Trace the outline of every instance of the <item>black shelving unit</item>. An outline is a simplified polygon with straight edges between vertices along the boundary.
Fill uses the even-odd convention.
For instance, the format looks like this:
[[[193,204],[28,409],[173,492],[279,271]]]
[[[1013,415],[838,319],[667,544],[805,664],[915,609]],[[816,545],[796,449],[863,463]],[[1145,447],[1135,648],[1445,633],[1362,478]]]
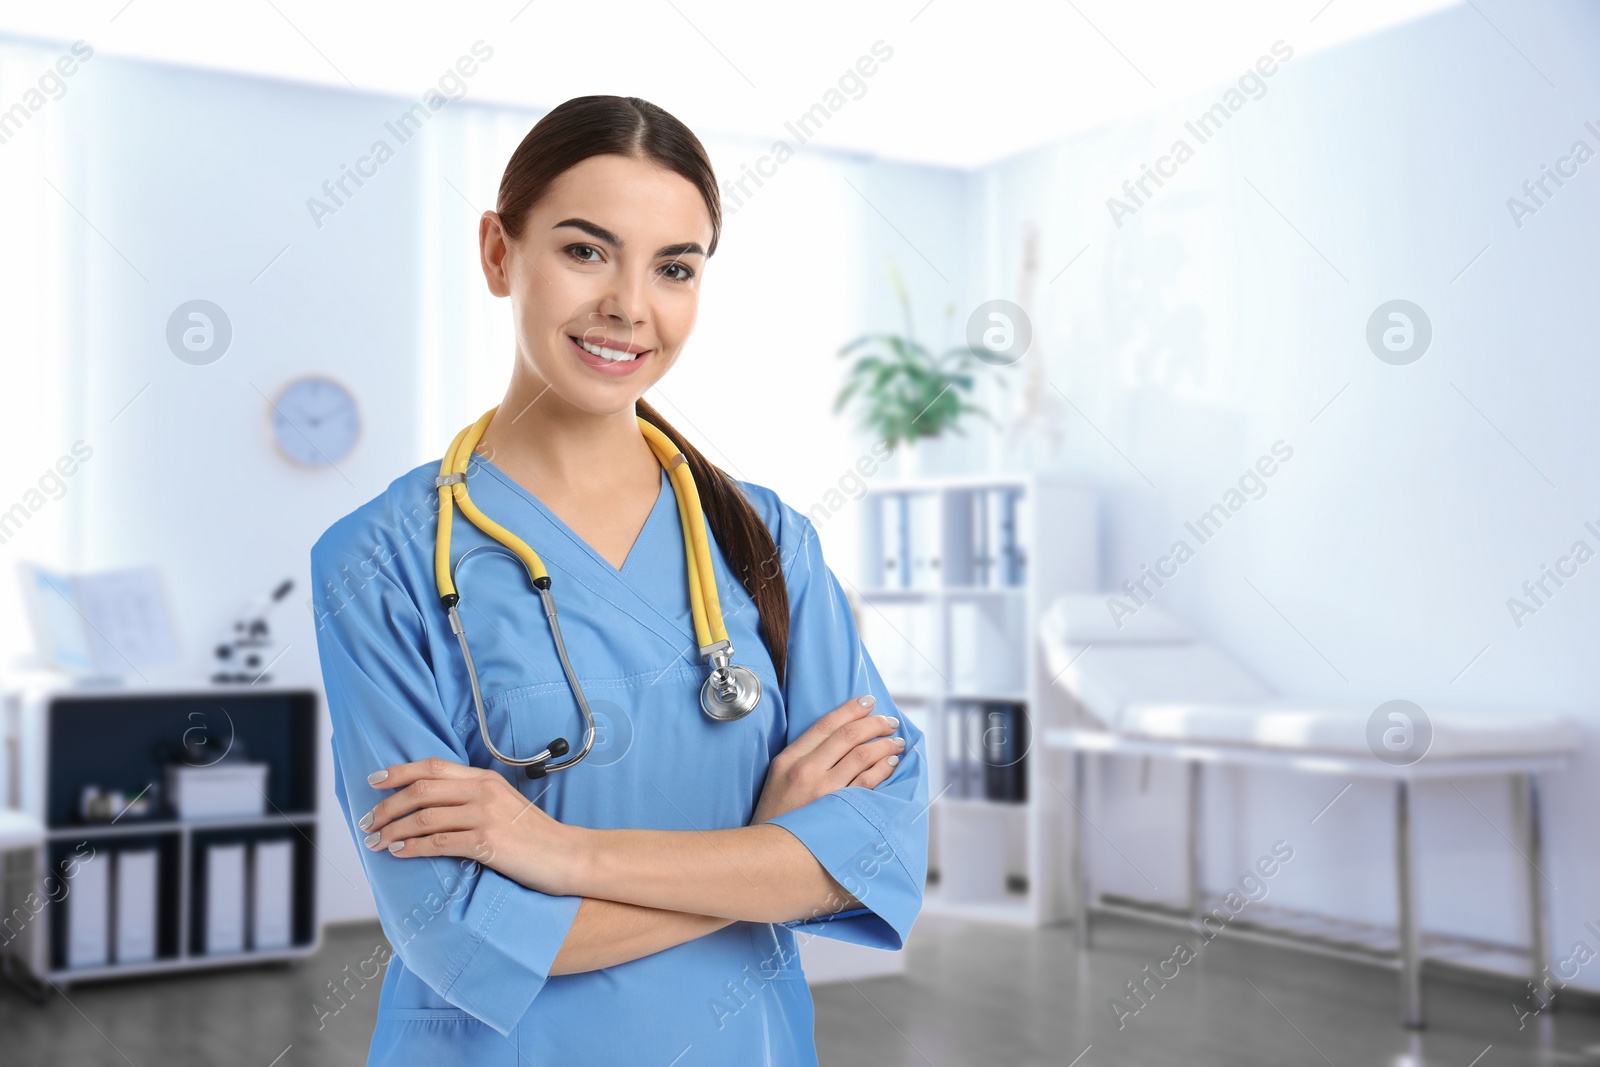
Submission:
[[[45,924],[36,937],[34,968],[60,986],[89,980],[297,958],[315,952],[322,939],[316,897],[318,701],[315,691],[299,689],[204,687],[161,691],[130,688],[62,690],[19,696],[24,762],[40,769],[22,787],[23,808],[37,815],[46,827],[46,857],[41,878],[70,892],[69,864],[92,853],[100,863],[120,849],[157,849],[158,895],[155,959],[144,961],[68,967],[68,907],[65,899],[49,904],[39,916]],[[212,955],[203,949],[202,851],[211,844],[293,841],[290,945],[257,950],[249,946],[248,887],[246,950]],[[263,815],[182,820],[165,802],[165,765],[176,760],[200,766],[239,748],[252,760],[268,763]],[[111,822],[87,822],[78,817],[79,796],[86,785],[119,790],[132,799],[155,783],[161,800],[142,816],[124,815]],[[202,742],[200,759],[183,756],[185,738]]]

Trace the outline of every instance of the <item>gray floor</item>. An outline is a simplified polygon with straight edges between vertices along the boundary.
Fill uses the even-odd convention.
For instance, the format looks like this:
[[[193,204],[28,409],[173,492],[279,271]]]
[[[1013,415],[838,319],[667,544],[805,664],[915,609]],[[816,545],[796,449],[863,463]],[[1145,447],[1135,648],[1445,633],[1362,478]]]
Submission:
[[[923,917],[907,947],[907,976],[822,986],[814,990],[820,1060],[831,1067],[958,1067],[984,1065],[1107,1067],[1349,1065],[1517,1067],[1550,1064],[1600,1064],[1600,1013],[1567,1009],[1518,1031],[1508,992],[1431,979],[1426,993],[1432,1027],[1410,1036],[1396,1024],[1396,980],[1392,972],[1257,944],[1218,941],[1185,967],[1120,1029],[1106,1002],[1142,969],[1170,955],[1174,931],[1112,918],[1097,921],[1095,950],[1080,957],[1067,927],[1036,931]],[[71,987],[38,1009],[9,990],[0,991],[0,1064],[139,1067],[232,1064],[287,1067],[362,1065],[375,1016],[377,984],[321,1027],[313,1005],[321,985],[347,964],[355,966],[372,956],[383,935],[374,923],[330,927],[319,955],[295,964]]]

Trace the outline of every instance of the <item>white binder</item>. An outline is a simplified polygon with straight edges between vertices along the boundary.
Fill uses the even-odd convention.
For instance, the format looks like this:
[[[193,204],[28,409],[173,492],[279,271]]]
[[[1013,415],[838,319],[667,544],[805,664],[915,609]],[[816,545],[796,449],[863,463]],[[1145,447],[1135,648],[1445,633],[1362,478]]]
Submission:
[[[205,931],[204,952],[210,954],[236,953],[244,950],[245,894],[245,844],[210,844],[206,849]]]
[[[906,662],[909,688],[914,692],[923,693],[937,691],[941,688],[939,617],[936,602],[919,601],[906,605],[905,624]]]
[[[940,565],[940,547],[938,543],[940,532],[938,508],[939,496],[933,492],[911,493],[908,513],[910,560],[910,584],[912,588],[927,589],[935,588],[942,584]]]
[[[964,704],[948,704],[943,711],[945,733],[944,754],[946,795],[953,798],[967,797],[966,748]]]
[[[879,500],[879,534],[878,557],[881,564],[882,586],[890,588],[901,588],[909,585],[908,537],[907,516],[908,505],[904,494],[895,493],[882,496]]]
[[[292,867],[292,841],[258,841],[253,845],[251,899],[251,946],[257,950],[287,947],[291,942]]]
[[[1013,556],[1011,585],[1020,586],[1026,585],[1028,581],[1029,561],[1031,546],[1031,501],[1026,491],[1016,491],[1012,507]]]
[[[115,958],[118,963],[152,961],[156,954],[158,852],[154,849],[123,849],[115,853]]]
[[[104,966],[109,962],[109,939],[111,860],[108,853],[102,850],[86,860],[78,860],[74,868],[67,897],[67,964],[69,968]]]
[[[910,676],[908,656],[910,649],[905,636],[907,610],[904,604],[885,602],[866,605],[861,613],[859,631],[862,643],[890,691],[904,691],[913,687]]]
[[[950,636],[950,689],[957,694],[1010,694],[1019,692],[1024,686],[1024,665],[1027,636],[1024,621],[1024,605],[1020,597],[1008,596],[1002,599],[953,597],[949,602]]]
[[[985,743],[985,735],[988,728],[983,704],[972,704],[963,706],[965,737],[963,767],[965,775],[965,790],[963,795],[970,799],[985,799],[985,769],[987,765]]]
[[[994,692],[998,687],[998,668],[1005,659],[1004,637],[978,601],[967,598],[952,598],[949,604],[950,634],[950,688],[956,693],[971,694]]]
[[[979,488],[970,494],[970,506],[969,525],[971,540],[971,584],[977,586],[989,586],[994,584],[995,562],[989,539],[991,532],[989,526],[989,493]]]

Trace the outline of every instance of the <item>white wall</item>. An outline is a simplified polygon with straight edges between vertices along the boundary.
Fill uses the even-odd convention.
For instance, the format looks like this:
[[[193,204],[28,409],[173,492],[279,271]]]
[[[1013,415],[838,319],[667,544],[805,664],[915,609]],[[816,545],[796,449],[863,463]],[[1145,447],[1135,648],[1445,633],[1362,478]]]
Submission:
[[[1065,420],[1070,445],[1057,462],[1105,485],[1108,590],[1163,554],[1195,518],[1280,438],[1294,447],[1293,459],[1155,598],[1285,694],[1371,706],[1401,696],[1427,706],[1563,712],[1598,726],[1600,565],[1590,564],[1519,629],[1505,602],[1581,537],[1600,547],[1582,523],[1600,518],[1600,468],[1595,463],[1594,250],[1600,227],[1600,162],[1591,162],[1519,230],[1505,201],[1580,138],[1600,151],[1592,52],[1600,17],[1580,4],[1463,6],[1317,56],[1292,58],[1204,145],[1182,126],[1220,98],[1222,86],[1148,117],[1061,141],[982,172],[1004,248],[1000,276],[1014,279],[1014,236],[1025,219],[1042,226],[1046,278],[1088,246],[1036,307],[1039,349],[1052,377],[1124,458],[1076,413]],[[1222,888],[1280,836],[1298,848],[1273,901],[1379,923],[1393,921],[1388,793],[1359,785],[1313,827],[1310,821],[1344,783],[1274,780],[1262,774],[1214,789],[1209,883]],[[1503,787],[1423,787],[1418,830],[1424,926],[1519,942],[1523,879]],[[1600,912],[1600,870],[1594,861],[1592,741],[1568,772],[1548,780],[1548,856],[1558,957]],[[1182,895],[1171,780],[1142,798],[1131,766],[1110,787],[1123,815],[1106,831],[1169,896]],[[1431,350],[1409,367],[1384,364],[1364,344],[1365,321],[1378,304],[1400,296],[1422,305],[1435,328]],[[1118,228],[1105,201],[1184,137],[1195,155]],[[1112,850],[1099,857],[1109,888],[1149,897],[1150,885]],[[980,237],[971,255],[995,259]],[[1600,989],[1600,971],[1578,981]]]

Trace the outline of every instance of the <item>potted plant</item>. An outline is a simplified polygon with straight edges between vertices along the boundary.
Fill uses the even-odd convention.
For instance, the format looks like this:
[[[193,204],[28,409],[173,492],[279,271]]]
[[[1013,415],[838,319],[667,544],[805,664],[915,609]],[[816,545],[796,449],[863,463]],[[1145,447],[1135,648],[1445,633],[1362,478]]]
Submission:
[[[840,359],[855,356],[832,408],[836,414],[853,401],[861,427],[897,452],[901,445],[939,437],[949,431],[965,437],[962,423],[969,414],[995,422],[986,410],[970,401],[976,382],[973,372],[981,362],[976,351],[966,344],[948,348],[937,355],[915,338],[908,294],[891,259],[888,268],[906,323],[905,334],[869,333],[855,339],[838,349]],[[953,302],[946,307],[946,336],[955,310]]]

